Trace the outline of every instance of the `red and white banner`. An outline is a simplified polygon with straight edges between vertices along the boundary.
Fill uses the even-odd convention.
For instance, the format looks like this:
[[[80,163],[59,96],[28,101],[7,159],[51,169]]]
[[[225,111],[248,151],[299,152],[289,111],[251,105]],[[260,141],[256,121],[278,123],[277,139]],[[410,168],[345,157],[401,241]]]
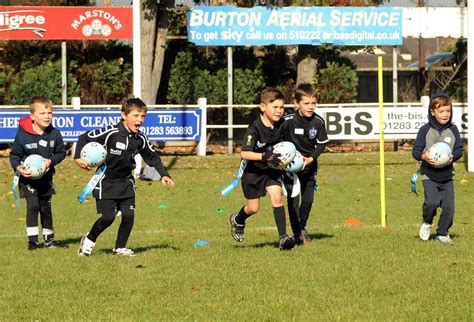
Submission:
[[[0,6],[0,39],[7,40],[61,40],[72,39],[91,40],[114,39],[132,39],[133,32],[132,11],[132,7],[42,7],[30,6],[28,7]]]

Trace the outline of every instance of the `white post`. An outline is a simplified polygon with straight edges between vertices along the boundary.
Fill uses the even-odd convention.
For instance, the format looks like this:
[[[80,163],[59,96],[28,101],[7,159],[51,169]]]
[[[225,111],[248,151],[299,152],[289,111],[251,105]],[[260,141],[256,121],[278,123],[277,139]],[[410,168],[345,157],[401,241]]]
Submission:
[[[133,93],[134,97],[140,98],[142,97],[141,80],[141,23],[140,25],[141,17],[141,0],[133,0],[133,62]],[[136,169],[135,167],[134,174],[135,178],[138,178],[141,171],[143,161],[141,156],[138,153],[135,157]]]
[[[78,110],[81,109],[81,101],[80,97],[71,97],[71,103],[74,110]],[[72,151],[71,156],[74,158],[76,147],[76,142],[74,142],[72,146]]]
[[[474,172],[474,110],[472,106],[474,106],[474,64],[468,64],[468,75],[467,79],[468,83],[468,99],[466,113],[472,112],[470,116],[468,113],[468,172]],[[468,8],[468,38],[467,42],[468,48],[468,55],[474,55],[474,9],[472,6]]]
[[[198,156],[206,156],[207,140],[207,99],[205,98],[199,98],[198,100],[198,104],[201,111],[201,136],[200,141],[198,145]]]
[[[61,90],[62,96],[62,105],[67,105],[67,51],[66,42],[62,40],[61,45],[62,66],[62,86]]]
[[[228,126],[229,124],[228,133],[228,154],[231,155],[233,154],[233,141],[234,143],[233,134],[234,132],[232,127],[233,123],[233,108],[230,106],[233,105],[233,51],[232,47],[228,47],[227,51],[228,75],[228,100],[227,104],[229,105],[228,110]]]

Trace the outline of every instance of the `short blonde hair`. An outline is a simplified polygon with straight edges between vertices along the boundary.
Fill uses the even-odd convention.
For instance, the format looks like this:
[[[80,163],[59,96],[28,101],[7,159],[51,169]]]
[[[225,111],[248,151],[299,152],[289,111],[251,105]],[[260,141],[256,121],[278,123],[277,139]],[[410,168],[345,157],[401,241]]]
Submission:
[[[32,114],[35,110],[35,104],[42,104],[52,109],[53,105],[51,99],[45,96],[35,96],[30,99],[29,108],[30,106],[30,111]]]

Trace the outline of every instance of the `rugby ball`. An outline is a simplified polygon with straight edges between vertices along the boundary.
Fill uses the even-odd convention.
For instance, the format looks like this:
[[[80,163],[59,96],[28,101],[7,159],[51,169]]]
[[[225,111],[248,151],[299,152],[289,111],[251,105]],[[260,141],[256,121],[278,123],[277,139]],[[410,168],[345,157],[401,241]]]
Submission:
[[[37,154],[34,154],[30,155],[24,160],[23,164],[25,168],[25,170],[31,173],[32,175],[31,179],[40,179],[45,174],[46,170],[46,159],[45,159],[41,156]]]
[[[88,142],[82,149],[80,155],[81,159],[85,161],[89,166],[93,167],[101,165],[105,160],[107,155],[107,152],[103,145],[100,144],[96,142]]]
[[[295,145],[291,142],[287,141],[283,141],[279,143],[278,143],[273,146],[273,152],[277,154],[281,154],[279,158],[281,163],[281,167],[284,168],[289,164],[291,163],[295,156],[297,151]]]
[[[303,167],[304,163],[304,159],[302,155],[299,151],[296,151],[295,155],[292,161],[285,167],[285,171],[291,172],[295,172],[301,170]]]
[[[443,142],[439,142],[434,144],[428,149],[428,154],[431,159],[435,160],[435,164],[433,166],[436,168],[441,168],[447,165],[448,165],[449,161],[452,157],[452,152],[450,147],[447,143]]]

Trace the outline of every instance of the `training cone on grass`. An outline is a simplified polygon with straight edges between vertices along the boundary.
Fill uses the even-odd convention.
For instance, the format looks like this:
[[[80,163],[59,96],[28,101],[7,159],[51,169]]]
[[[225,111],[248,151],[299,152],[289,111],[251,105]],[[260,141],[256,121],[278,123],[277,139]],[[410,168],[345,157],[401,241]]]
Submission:
[[[364,223],[361,220],[353,218],[349,219],[348,218],[345,222],[346,225],[357,226],[357,225],[361,225]]]

